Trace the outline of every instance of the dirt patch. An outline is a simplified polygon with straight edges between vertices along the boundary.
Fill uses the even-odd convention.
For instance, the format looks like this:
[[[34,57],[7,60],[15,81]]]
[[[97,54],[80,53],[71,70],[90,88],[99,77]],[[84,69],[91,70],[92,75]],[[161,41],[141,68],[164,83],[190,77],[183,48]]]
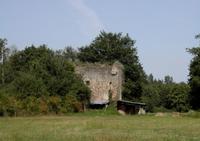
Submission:
[[[173,112],[172,115],[172,117],[180,117],[182,115],[178,112]]]
[[[157,117],[163,117],[167,114],[160,112],[159,112],[154,115]]]

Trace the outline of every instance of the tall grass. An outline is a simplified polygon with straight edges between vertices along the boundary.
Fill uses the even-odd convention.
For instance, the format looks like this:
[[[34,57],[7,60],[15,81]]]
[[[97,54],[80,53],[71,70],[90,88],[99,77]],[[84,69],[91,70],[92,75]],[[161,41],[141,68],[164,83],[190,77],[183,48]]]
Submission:
[[[200,118],[200,112],[198,111],[191,111],[193,110],[189,111],[189,112],[184,114],[184,116],[195,118]]]
[[[160,141],[164,140],[169,141],[185,141],[189,140],[200,141],[200,118],[193,118],[182,116],[177,117],[169,116],[157,117],[153,115],[141,116],[126,116],[114,115],[106,113],[108,115],[103,115],[103,111],[95,111],[99,114],[90,114],[95,112],[88,111],[87,115],[83,114],[76,114],[65,116],[54,116],[32,117],[4,118],[0,118],[0,141]]]

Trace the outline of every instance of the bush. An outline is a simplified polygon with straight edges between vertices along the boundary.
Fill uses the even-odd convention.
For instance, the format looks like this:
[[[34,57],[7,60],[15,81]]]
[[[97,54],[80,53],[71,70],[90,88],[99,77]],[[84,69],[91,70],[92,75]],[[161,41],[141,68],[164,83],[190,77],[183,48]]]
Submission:
[[[49,111],[48,106],[48,100],[47,102],[46,98],[42,97],[40,98],[39,99],[39,113],[42,114],[48,114]]]
[[[49,49],[44,45],[37,48],[33,46],[29,47],[24,50],[18,52],[10,57],[6,63],[6,69],[7,78],[4,85],[1,86],[0,91],[0,115],[11,115],[9,116],[18,115],[32,115],[41,113],[43,114],[54,113],[58,114],[62,112],[78,112],[83,111],[85,105],[89,102],[90,96],[90,92],[88,88],[84,84],[81,78],[77,77],[74,71],[74,67],[71,63],[66,60],[64,56],[57,54],[53,51]]]
[[[80,112],[84,110],[82,103],[79,101],[78,101],[76,97],[72,95],[69,95],[65,96],[65,98],[63,102],[63,106],[65,107],[67,112]]]
[[[190,89],[189,85],[188,85],[184,83],[153,83],[149,84],[146,84],[143,89],[142,101],[146,103],[147,105],[147,111],[154,112],[159,110],[168,111],[186,112],[190,109],[189,102],[189,93]]]
[[[21,100],[23,107],[23,114],[30,115],[34,115],[38,113],[39,113],[39,99],[37,97],[31,96],[26,97],[24,100]]]
[[[147,107],[146,105],[146,110],[149,112],[153,112],[155,111],[155,107],[158,107],[160,104],[160,99],[159,90],[156,85],[147,85],[145,86],[144,86],[143,90],[143,94],[141,98],[144,103],[146,103]]]
[[[61,108],[61,98],[57,96],[51,96],[53,97],[49,97],[48,101],[48,105],[49,111],[57,114],[60,112]]]
[[[47,95],[48,93],[46,89],[46,87],[43,82],[40,78],[38,78],[32,74],[31,73],[19,72],[18,74],[12,83],[13,83],[15,90],[19,95],[17,96],[22,99],[23,99],[30,96],[35,97],[41,97],[43,95]]]
[[[12,96],[8,97],[5,97],[3,100],[2,98],[0,103],[1,105],[0,112],[1,110],[1,115],[4,116],[16,116],[20,113],[19,112],[21,109],[22,108],[21,105],[20,101],[17,100],[16,97]]]
[[[4,116],[5,115],[6,107],[5,102],[7,101],[7,97],[5,97],[3,93],[0,93],[0,116]]]

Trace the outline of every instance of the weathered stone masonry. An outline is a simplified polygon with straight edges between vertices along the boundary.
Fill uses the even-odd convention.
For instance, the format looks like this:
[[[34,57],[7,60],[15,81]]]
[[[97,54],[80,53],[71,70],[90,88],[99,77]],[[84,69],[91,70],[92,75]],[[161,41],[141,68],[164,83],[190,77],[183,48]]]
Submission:
[[[93,104],[105,104],[109,102],[110,100],[115,101],[121,100],[122,98],[121,94],[122,92],[122,85],[124,77],[123,74],[123,66],[121,63],[117,62],[115,62],[115,63],[111,65],[107,64],[103,64],[91,63],[80,64],[76,66],[75,70],[77,74],[81,75],[82,78],[85,84],[90,88],[91,92],[91,96],[90,103]]]

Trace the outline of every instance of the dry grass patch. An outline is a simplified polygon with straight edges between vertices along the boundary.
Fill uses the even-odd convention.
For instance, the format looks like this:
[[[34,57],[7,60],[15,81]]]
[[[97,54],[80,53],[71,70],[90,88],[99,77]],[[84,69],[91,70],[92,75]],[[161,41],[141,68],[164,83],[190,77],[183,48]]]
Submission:
[[[189,140],[200,141],[200,119],[198,118],[183,117],[175,116],[176,117],[168,116],[161,117],[151,116],[120,116],[116,115],[110,116],[88,116],[71,115],[73,116],[52,117],[54,116],[46,117],[37,117],[15,118],[0,118],[0,141],[67,141],[65,140],[74,141],[135,141],[152,141],[150,140],[158,141],[165,140],[176,141]]]

